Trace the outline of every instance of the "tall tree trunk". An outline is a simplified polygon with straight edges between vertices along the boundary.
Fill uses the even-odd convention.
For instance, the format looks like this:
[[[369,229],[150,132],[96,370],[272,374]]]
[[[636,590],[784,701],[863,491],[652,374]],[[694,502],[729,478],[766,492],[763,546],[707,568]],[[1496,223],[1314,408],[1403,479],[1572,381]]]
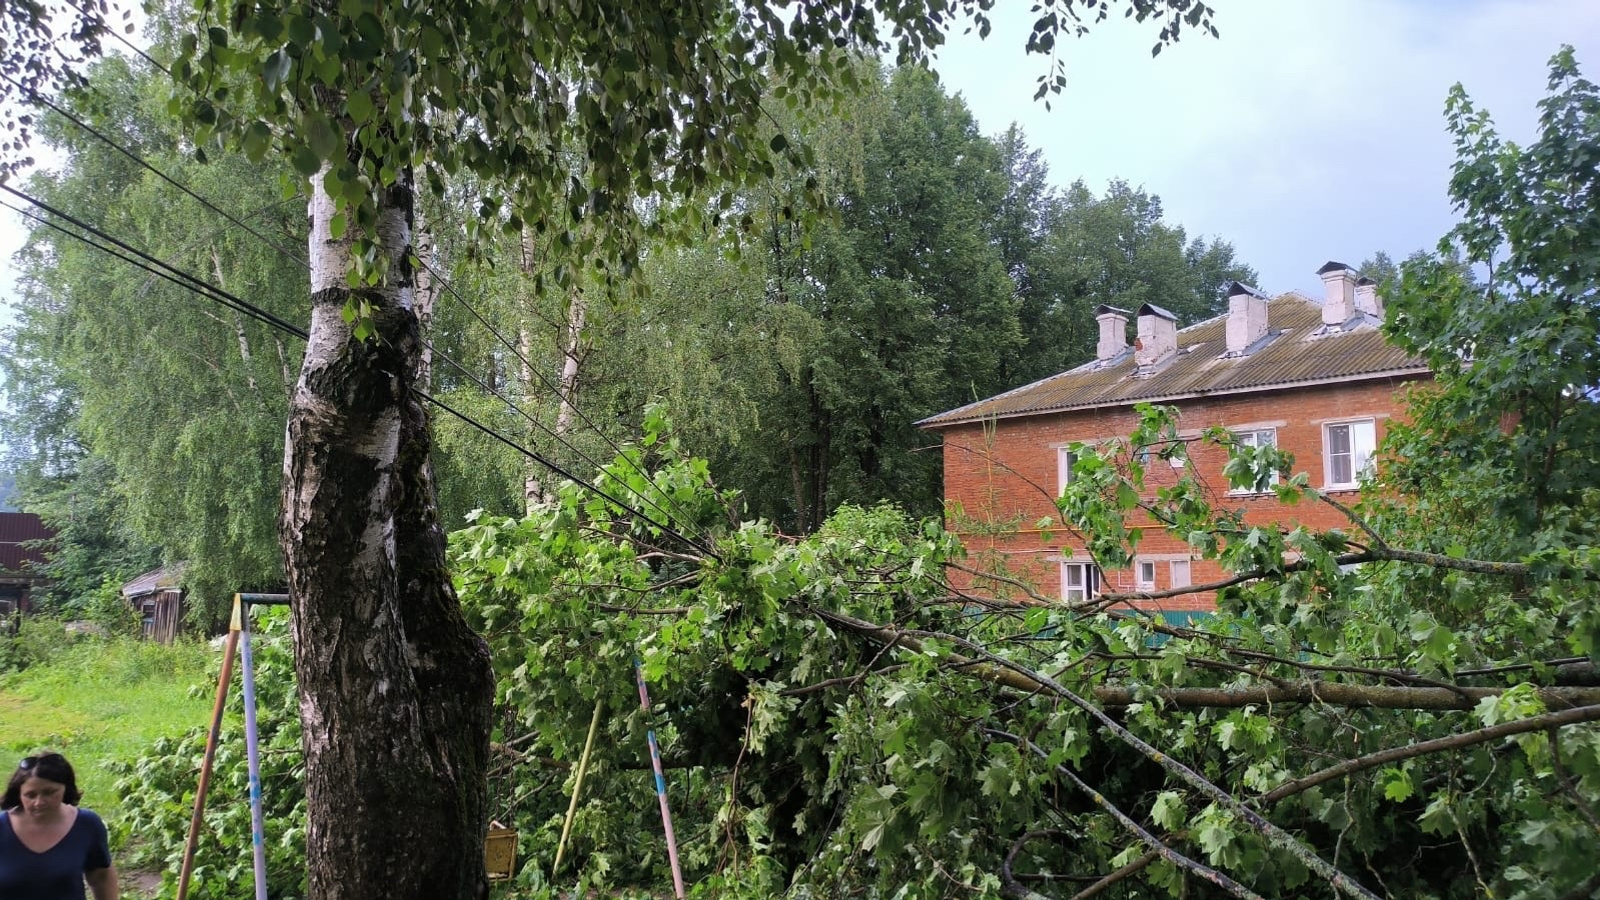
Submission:
[[[533,345],[530,311],[537,300],[533,290],[533,277],[538,265],[536,239],[532,228],[524,226],[521,237],[521,271],[524,277],[522,286],[528,291],[520,312],[517,342],[519,362],[518,372],[522,397],[525,401],[525,408],[533,408],[532,399],[536,396],[534,372],[532,368]],[[537,462],[530,458],[524,462],[524,512],[531,515],[536,507],[543,502],[545,493]]]
[[[252,356],[242,317],[235,311],[232,319],[247,381],[251,394],[260,400],[259,393],[252,369]],[[224,272],[219,253],[213,245],[211,252],[217,286],[223,290],[227,290]]]
[[[289,580],[306,765],[309,895],[314,900],[468,900],[484,890],[483,842],[486,831],[486,774],[493,685],[486,644],[467,627],[445,570],[444,535],[437,522],[427,416],[412,391],[420,349],[407,254],[414,197],[408,178],[390,187],[378,215],[380,248],[390,267],[381,286],[353,292],[345,283],[352,242],[331,237],[332,205],[319,177],[312,179],[312,322],[304,364],[291,401],[286,443],[280,536]],[[371,304],[375,335],[358,341],[340,313],[352,298]]]
[[[425,338],[430,334],[439,289],[429,267],[433,265],[435,257],[432,238],[424,222],[419,222],[415,232],[418,237],[415,256],[424,263],[415,273],[415,300],[414,307],[419,333]],[[416,385],[424,390],[430,390],[433,361],[433,348],[431,339],[424,342],[420,348],[416,372]]]
[[[582,336],[586,321],[586,299],[581,288],[575,287],[571,292],[566,317],[563,353],[563,364],[558,386],[559,396],[559,406],[555,429],[556,434],[563,437],[569,433],[576,408],[576,393],[579,377]]]

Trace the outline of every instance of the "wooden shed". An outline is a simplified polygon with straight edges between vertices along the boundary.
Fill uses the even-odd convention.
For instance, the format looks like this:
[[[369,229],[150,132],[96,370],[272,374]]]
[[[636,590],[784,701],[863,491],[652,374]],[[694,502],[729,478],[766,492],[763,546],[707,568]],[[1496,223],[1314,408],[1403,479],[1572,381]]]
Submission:
[[[183,593],[180,583],[183,568],[180,563],[147,572],[124,584],[121,589],[122,597],[140,614],[143,637],[163,643],[171,643],[179,632],[183,614]]]

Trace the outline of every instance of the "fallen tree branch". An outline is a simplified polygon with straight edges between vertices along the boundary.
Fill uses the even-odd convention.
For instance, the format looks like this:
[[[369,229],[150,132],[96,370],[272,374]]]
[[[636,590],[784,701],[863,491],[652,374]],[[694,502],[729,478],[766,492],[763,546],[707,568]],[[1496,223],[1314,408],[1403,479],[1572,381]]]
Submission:
[[[1091,798],[1099,806],[1150,847],[1154,853],[1196,876],[1215,885],[1244,900],[1264,900],[1264,898],[1220,872],[1196,861],[1174,850],[1114,805],[1100,792],[1090,787],[1065,765],[1056,765],[1054,770]],[[1030,837],[1053,833],[1036,831],[1025,834],[1014,843],[1002,866],[1002,883],[1006,888],[1027,893],[1012,895],[1032,900],[1040,896],[1018,883],[1011,873],[1011,862],[1022,846]],[[985,733],[1028,750],[1041,757],[1048,759],[1048,753],[1041,747],[1016,735],[996,729],[985,728]]]
[[[1600,835],[1600,817],[1584,797],[1567,773],[1561,757],[1559,730],[1553,726],[1548,729],[1548,736],[1552,758],[1553,771],[1558,783],[1577,809],[1580,816]]]
[[[1380,900],[1375,894],[1304,846],[1300,841],[1218,786],[1168,755],[1151,746],[1096,706],[1055,680],[991,653],[971,641],[950,634],[905,630],[878,625],[836,612],[812,607],[813,614],[876,641],[897,643],[914,652],[925,652],[924,637],[952,643],[976,654],[977,659],[966,658],[957,653],[945,653],[940,661],[943,666],[955,665],[969,670],[976,676],[996,683],[1018,686],[1025,690],[1047,690],[1088,714],[1119,739],[1187,784],[1231,810],[1271,842],[1283,848],[1338,890],[1366,900]]]
[[[1358,708],[1471,711],[1484,698],[1501,696],[1508,688],[1368,685],[1323,681],[1286,681],[1277,685],[1240,688],[1145,688],[1105,686],[1093,689],[1094,699],[1107,706],[1127,706],[1146,699],[1158,699],[1167,704],[1182,707],[1234,708],[1252,705],[1299,703]],[[1547,708],[1576,708],[1600,703],[1600,688],[1574,687],[1542,687],[1534,689],[1536,695]]]
[[[1460,734],[1376,752],[1345,761],[1275,788],[1260,798],[1261,804],[1270,804],[1336,778],[1404,759],[1472,746],[1508,736],[1593,721],[1600,720],[1600,705],[1588,705],[1499,724]]]
[[[1113,886],[1146,868],[1160,856],[1156,850],[1149,850],[1144,854],[1092,884],[1073,896],[1068,900],[1089,900]]]

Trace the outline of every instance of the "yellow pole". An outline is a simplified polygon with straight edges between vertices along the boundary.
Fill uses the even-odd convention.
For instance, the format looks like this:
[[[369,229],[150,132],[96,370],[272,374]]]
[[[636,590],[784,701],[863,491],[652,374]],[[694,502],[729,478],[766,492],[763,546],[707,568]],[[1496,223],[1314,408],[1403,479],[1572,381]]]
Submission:
[[[570,800],[551,873],[552,878],[559,869],[575,818],[581,792],[602,711],[603,700],[597,700],[578,767],[573,793]]]

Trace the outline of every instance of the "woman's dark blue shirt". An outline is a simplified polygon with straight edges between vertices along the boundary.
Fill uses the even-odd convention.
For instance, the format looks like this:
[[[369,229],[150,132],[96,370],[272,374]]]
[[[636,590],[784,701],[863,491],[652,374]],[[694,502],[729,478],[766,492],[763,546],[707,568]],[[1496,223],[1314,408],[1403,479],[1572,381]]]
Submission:
[[[84,872],[108,868],[111,864],[106,827],[93,811],[79,808],[76,818],[66,835],[52,847],[42,853],[36,853],[24,845],[14,832],[8,814],[0,811],[0,898],[7,900],[86,900]]]

